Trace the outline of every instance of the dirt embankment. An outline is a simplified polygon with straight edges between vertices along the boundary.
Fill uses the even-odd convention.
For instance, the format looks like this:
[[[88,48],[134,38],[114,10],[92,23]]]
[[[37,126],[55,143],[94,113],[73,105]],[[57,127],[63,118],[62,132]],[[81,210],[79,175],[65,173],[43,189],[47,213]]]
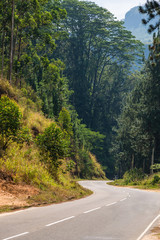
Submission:
[[[22,207],[30,205],[27,202],[27,201],[30,197],[39,193],[39,190],[34,187],[29,185],[25,185],[15,184],[12,179],[12,177],[0,171],[0,207],[7,206],[13,206]]]

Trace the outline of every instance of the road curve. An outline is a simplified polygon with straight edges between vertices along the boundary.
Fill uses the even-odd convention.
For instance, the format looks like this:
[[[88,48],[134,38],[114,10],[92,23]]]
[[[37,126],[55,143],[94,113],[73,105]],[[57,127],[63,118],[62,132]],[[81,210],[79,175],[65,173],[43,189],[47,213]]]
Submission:
[[[55,204],[45,207],[32,208],[25,210],[7,214],[0,214],[0,240],[8,240],[12,239],[27,240],[140,240],[148,229],[151,224],[159,217],[160,211],[160,193],[159,193],[127,188],[120,188],[107,185],[105,181],[81,181],[81,185],[92,190],[94,194],[86,198],[69,202],[59,204]]]

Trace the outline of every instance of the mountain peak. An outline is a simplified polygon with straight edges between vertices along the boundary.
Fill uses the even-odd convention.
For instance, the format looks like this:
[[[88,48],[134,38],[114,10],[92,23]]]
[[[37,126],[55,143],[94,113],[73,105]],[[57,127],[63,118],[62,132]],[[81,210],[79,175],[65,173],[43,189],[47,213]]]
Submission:
[[[127,12],[125,16],[124,25],[125,26],[127,30],[131,31],[132,33],[136,38],[144,43],[148,43],[152,42],[152,34],[149,34],[147,31],[148,27],[141,23],[143,18],[147,18],[147,16],[148,15],[139,13],[139,6],[135,6],[137,7],[134,7]],[[156,22],[155,18],[152,22],[154,24]]]

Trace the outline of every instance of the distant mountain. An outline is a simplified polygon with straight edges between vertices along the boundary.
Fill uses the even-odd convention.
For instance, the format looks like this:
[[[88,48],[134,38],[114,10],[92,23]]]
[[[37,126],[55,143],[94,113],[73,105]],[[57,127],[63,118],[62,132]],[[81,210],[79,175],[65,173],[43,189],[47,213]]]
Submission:
[[[147,29],[148,27],[142,24],[142,20],[143,18],[147,18],[147,15],[143,14],[140,14],[138,9],[139,7],[137,6],[133,8],[126,13],[124,21],[124,26],[125,26],[127,30],[131,31],[132,33],[136,38],[137,39],[141,41],[145,44],[149,44],[151,43],[153,38],[152,37],[153,34],[149,34],[147,31]],[[154,24],[156,21],[155,19],[150,22]]]

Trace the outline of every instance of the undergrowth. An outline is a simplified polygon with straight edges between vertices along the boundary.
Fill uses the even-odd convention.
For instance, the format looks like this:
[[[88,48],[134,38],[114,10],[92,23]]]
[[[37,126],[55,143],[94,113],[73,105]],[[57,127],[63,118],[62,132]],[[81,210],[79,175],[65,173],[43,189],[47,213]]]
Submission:
[[[140,169],[135,169],[128,171],[124,174],[122,179],[118,179],[113,182],[108,183],[111,185],[120,186],[134,186],[141,189],[160,189],[160,172],[158,172],[152,175],[148,175],[144,174],[142,170]]]
[[[54,185],[54,181],[50,174],[48,172],[44,164],[40,161],[41,157],[39,152],[36,146],[28,146],[24,143],[21,147],[20,145],[16,143],[12,143],[7,150],[5,155],[4,158],[0,158],[0,166],[1,170],[12,176],[14,182],[17,183],[24,183],[36,186],[36,187],[41,188],[44,186],[49,186]]]

